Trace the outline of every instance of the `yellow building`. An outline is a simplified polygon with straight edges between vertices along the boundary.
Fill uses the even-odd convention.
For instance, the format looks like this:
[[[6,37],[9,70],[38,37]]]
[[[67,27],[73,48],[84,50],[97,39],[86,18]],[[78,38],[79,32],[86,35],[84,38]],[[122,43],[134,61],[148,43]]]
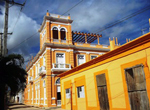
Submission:
[[[24,103],[30,105],[38,106],[43,107],[41,106],[48,107],[57,106],[61,105],[61,96],[60,91],[61,93],[60,84],[60,79],[56,76],[63,72],[64,72],[82,64],[86,62],[109,51],[110,51],[110,46],[105,45],[101,45],[99,42],[99,37],[100,39],[101,35],[95,34],[76,32],[72,32],[71,25],[72,21],[74,20],[71,20],[70,16],[62,16],[54,14],[51,14],[47,12],[47,13],[39,30],[40,36],[40,50],[37,55],[33,58],[31,60],[27,66],[26,69],[28,74],[27,81],[27,85],[24,94]],[[98,44],[93,44],[96,40]]]
[[[107,53],[81,65],[71,70],[65,72],[59,75],[61,82],[61,94],[62,108],[69,110],[69,109],[74,110],[150,110],[149,104],[150,102],[150,32],[144,35],[119,47],[119,48],[113,50]],[[111,44],[113,44],[111,40]]]

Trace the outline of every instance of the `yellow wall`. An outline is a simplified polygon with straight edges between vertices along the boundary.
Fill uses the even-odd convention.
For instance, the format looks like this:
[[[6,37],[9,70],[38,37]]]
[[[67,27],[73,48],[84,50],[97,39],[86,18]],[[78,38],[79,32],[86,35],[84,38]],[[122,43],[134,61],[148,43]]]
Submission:
[[[110,110],[130,110],[129,100],[128,96],[127,87],[125,79],[125,76],[124,69],[127,68],[134,66],[138,64],[143,64],[144,66],[145,78],[146,76],[147,89],[149,100],[150,98],[150,85],[149,87],[150,81],[149,76],[150,70],[150,47],[149,49],[150,42],[132,49],[118,55],[114,56],[96,64],[91,65],[91,66],[80,69],[76,68],[78,71],[71,73],[68,75],[61,77],[61,83],[62,93],[61,91],[62,97],[62,108],[66,109],[70,109],[70,107],[66,106],[65,100],[65,83],[69,80],[72,85],[73,92],[72,95],[73,107],[77,108],[79,110],[91,110],[89,109],[96,110],[100,110],[99,106],[97,89],[95,75],[104,73],[106,74],[107,88]],[[80,83],[84,80],[83,79],[79,77],[85,77],[85,98],[79,99],[77,97],[76,88],[76,83]],[[75,79],[79,78],[79,80]]]

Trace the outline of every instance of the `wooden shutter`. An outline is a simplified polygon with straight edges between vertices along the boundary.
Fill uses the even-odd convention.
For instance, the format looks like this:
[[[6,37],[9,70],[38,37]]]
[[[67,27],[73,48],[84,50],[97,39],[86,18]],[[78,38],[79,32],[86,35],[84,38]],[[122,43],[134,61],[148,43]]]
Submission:
[[[109,110],[109,104],[107,90],[106,81],[105,74],[101,74],[96,76],[97,84],[98,95],[100,107],[100,110]]]
[[[126,83],[127,81],[128,91],[130,102],[131,110],[150,110],[149,103],[149,101],[146,88],[145,73],[144,75],[143,67],[142,65],[138,65],[131,68],[127,69],[125,69]]]

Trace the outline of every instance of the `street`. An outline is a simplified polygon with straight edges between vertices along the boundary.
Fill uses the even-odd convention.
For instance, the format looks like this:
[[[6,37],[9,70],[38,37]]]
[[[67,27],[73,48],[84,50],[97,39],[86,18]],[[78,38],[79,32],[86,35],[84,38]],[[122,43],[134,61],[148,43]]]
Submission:
[[[16,104],[10,104],[7,110],[42,110],[46,110],[43,108],[43,109],[42,108],[38,108],[29,106],[22,104],[18,104],[14,103]],[[48,108],[50,109],[45,109],[48,110],[64,110],[60,108],[53,109],[55,108]]]

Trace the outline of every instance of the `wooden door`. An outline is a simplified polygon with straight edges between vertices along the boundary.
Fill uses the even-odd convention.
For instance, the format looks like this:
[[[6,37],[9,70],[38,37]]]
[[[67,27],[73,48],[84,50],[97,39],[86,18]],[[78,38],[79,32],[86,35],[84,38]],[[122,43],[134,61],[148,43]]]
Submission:
[[[97,75],[96,78],[97,84],[98,96],[99,100],[100,110],[109,110],[109,102],[108,98],[107,89],[106,81],[105,74],[99,74],[101,75]]]
[[[126,81],[128,87],[128,91],[130,103],[131,110],[150,110],[149,103],[149,101],[146,88],[146,84],[145,75],[143,70],[143,66],[141,65],[137,65],[137,66],[127,69],[125,69]]]

